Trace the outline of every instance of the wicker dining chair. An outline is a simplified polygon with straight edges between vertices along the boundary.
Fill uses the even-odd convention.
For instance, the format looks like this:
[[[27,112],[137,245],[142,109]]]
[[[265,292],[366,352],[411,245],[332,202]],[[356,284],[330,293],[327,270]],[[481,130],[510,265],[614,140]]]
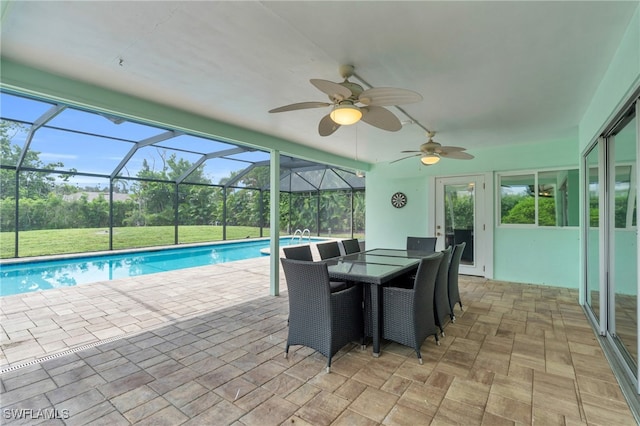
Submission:
[[[437,237],[416,237],[408,236],[406,243],[406,250],[413,250],[431,252],[435,252]]]
[[[318,244],[316,246],[319,252],[320,258],[324,260],[341,256],[340,248],[337,241],[330,241],[330,242]]]
[[[346,240],[342,240],[342,244],[346,255],[355,253],[359,253],[361,251],[360,246],[358,239],[348,239]]]
[[[448,288],[448,279],[450,263],[452,255],[452,247],[450,246],[443,250],[442,249],[443,257],[439,266],[435,284],[434,303],[434,307],[435,321],[440,330],[441,336],[445,337],[444,328],[447,320],[450,319],[451,313],[451,309],[449,301]]]
[[[287,259],[306,261],[313,261],[313,256],[309,245],[299,245],[301,246],[283,247],[283,251]],[[348,287],[348,283],[344,281],[331,281],[330,284],[332,292],[341,291]]]
[[[459,267],[462,255],[464,251],[466,243],[463,242],[454,246],[453,252],[448,272],[448,294],[450,309],[451,313],[450,313],[452,322],[455,322],[455,318],[454,307],[458,302],[462,311],[463,305],[460,297],[458,285]]]
[[[439,346],[438,328],[435,323],[435,316],[433,311],[435,283],[438,270],[444,254],[440,252],[421,259],[415,279],[413,288],[409,289],[396,287],[383,287],[383,338],[411,347],[415,350],[420,363],[423,363],[420,349],[421,345],[429,335],[433,335]]]
[[[416,237],[408,236],[406,242],[406,249],[416,251],[422,251],[426,253],[431,253],[435,252],[437,237]],[[405,281],[405,286],[407,285],[411,286],[416,275],[408,275],[409,281],[407,284]]]
[[[313,258],[310,246],[308,245],[298,245],[300,246],[283,247],[283,251],[287,259],[313,261]]]
[[[326,371],[330,372],[332,357],[349,342],[362,341],[363,332],[362,291],[359,287],[354,286],[338,292],[331,292],[327,265],[323,262],[312,262],[287,259],[281,259],[288,290],[289,314],[289,326],[285,354],[287,358],[290,346],[295,345],[302,345],[312,348],[328,358]]]

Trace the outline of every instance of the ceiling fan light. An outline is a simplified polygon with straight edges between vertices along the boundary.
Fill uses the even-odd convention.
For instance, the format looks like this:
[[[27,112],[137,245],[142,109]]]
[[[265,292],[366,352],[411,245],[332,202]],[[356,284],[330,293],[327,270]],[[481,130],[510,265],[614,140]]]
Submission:
[[[421,162],[425,165],[433,165],[439,162],[441,157],[437,154],[433,153],[430,154],[426,154],[421,157]]]
[[[342,125],[349,125],[354,124],[359,121],[362,117],[362,113],[358,107],[352,104],[343,104],[341,105],[336,105],[330,114],[331,119],[336,123]]]

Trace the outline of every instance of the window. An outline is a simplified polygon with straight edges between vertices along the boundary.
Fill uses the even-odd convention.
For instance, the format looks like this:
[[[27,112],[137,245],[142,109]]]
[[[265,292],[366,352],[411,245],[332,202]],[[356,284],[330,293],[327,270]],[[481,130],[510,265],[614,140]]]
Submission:
[[[545,171],[515,174],[504,174],[499,176],[500,224],[505,225],[515,224],[560,227],[579,225],[578,169]]]
[[[535,197],[533,191],[535,184],[535,174],[527,174],[525,175],[502,176],[500,179],[500,200],[501,224],[535,224]]]

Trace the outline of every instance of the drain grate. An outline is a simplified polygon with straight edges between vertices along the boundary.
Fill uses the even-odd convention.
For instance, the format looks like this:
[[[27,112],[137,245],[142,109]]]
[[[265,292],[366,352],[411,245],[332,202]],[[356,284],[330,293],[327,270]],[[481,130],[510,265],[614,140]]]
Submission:
[[[67,350],[57,353],[49,355],[29,361],[9,366],[1,369],[0,374],[18,370],[30,366],[42,363],[49,360],[58,358],[100,345],[113,342],[125,338],[127,338],[139,333],[132,334],[113,337],[83,345]]]
[[[138,335],[149,332],[153,333],[158,330],[169,325],[178,319],[170,317],[168,322],[158,324],[145,330],[141,330],[97,341],[69,349],[58,353],[52,354],[33,360],[9,366],[6,366],[0,370],[0,375],[9,372],[57,358],[97,346],[127,338],[131,338]],[[199,317],[208,312],[216,312],[215,308],[213,311],[201,310],[188,315],[185,315],[179,318],[180,321],[187,321]]]

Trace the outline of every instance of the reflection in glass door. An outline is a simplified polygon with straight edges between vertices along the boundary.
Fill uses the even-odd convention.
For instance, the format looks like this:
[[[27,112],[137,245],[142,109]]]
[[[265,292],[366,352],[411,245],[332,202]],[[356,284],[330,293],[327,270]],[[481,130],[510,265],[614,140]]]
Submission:
[[[483,176],[466,176],[453,178],[437,178],[436,183],[436,234],[438,238],[437,249],[441,250],[448,246],[465,242],[465,248],[462,255],[460,266],[461,274],[484,276],[484,262],[483,251],[478,249],[483,243],[484,214],[483,203],[484,180]]]
[[[614,214],[610,223],[614,228],[611,244],[612,267],[610,296],[613,300],[614,312],[610,313],[609,331],[620,351],[635,372],[638,362],[637,291],[638,287],[637,276],[637,233],[636,164],[636,140],[637,118],[627,117],[608,139],[614,153],[615,166],[612,170],[610,193],[614,198],[613,203]]]
[[[600,223],[600,181],[598,165],[599,157],[599,143],[591,149],[586,158],[587,181],[585,187],[585,196],[588,211],[585,218],[586,226],[586,272],[585,276],[586,284],[586,303],[593,313],[595,321],[600,322]]]
[[[625,394],[633,392],[636,396],[640,390],[638,352],[638,237],[637,219],[638,178],[637,161],[639,142],[637,102],[632,102],[610,125],[595,145],[589,150],[584,158],[585,183],[584,188],[584,221],[585,269],[584,296],[588,315],[596,324],[603,339],[603,348],[615,361],[612,365]],[[636,411],[640,413],[640,405]]]

